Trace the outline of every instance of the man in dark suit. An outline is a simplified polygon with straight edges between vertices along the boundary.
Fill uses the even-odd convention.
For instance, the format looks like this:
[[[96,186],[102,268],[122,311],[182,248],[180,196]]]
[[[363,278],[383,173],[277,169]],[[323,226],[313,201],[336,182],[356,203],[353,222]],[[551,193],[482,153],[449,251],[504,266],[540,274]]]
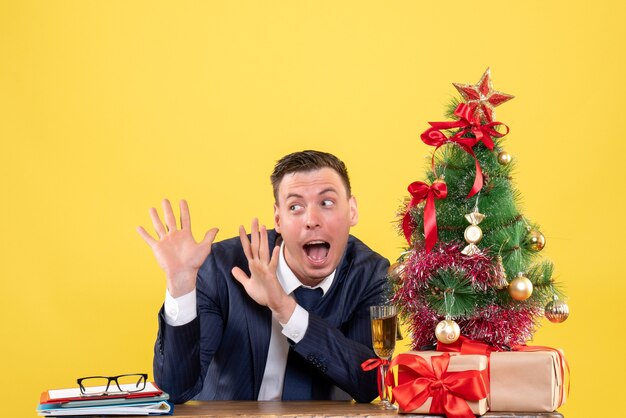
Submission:
[[[199,244],[191,234],[189,210],[185,201],[180,201],[180,229],[177,224],[170,203],[164,199],[164,226],[154,208],[149,211],[159,239],[155,239],[139,226],[138,231],[152,249],[159,264],[165,271],[167,284],[166,301],[159,314],[159,331],[155,345],[154,370],[156,383],[177,403],[193,399],[207,400],[228,399],[252,400],[299,399],[336,399],[346,395],[360,402],[369,402],[378,395],[375,372],[363,372],[359,364],[373,356],[369,308],[382,302],[386,288],[385,277],[389,262],[348,233],[358,220],[358,212],[345,165],[333,155],[316,151],[302,151],[285,156],[276,165],[271,177],[275,200],[274,212],[275,230],[268,231],[253,219],[250,237],[241,226],[239,237],[213,244],[217,229],[209,230]]]

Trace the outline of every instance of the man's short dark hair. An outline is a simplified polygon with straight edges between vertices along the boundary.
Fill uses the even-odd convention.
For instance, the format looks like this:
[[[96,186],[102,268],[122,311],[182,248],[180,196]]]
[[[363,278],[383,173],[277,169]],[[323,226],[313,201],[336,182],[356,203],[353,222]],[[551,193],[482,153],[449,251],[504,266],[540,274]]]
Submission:
[[[275,201],[278,202],[278,187],[285,175],[298,172],[306,172],[326,168],[330,168],[337,172],[342,180],[346,189],[347,197],[351,197],[351,189],[350,182],[346,166],[342,161],[332,154],[324,152],[311,150],[306,150],[289,154],[281,158],[276,164],[270,178],[272,184]]]

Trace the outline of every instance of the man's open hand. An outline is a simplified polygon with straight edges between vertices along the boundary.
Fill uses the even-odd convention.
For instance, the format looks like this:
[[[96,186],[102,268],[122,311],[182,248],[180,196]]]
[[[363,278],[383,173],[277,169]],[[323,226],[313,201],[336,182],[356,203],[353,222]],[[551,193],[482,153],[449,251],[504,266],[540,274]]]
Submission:
[[[244,253],[248,261],[250,272],[250,278],[240,267],[233,267],[232,273],[236,280],[243,285],[248,295],[259,304],[270,308],[280,322],[287,323],[295,308],[296,304],[294,300],[288,296],[282,288],[276,274],[280,250],[279,246],[274,247],[270,254],[267,231],[265,226],[259,227],[258,219],[253,219],[251,227],[251,236],[249,241],[244,227],[240,225],[240,238]]]
[[[163,224],[155,208],[150,208],[150,217],[159,239],[155,239],[141,226],[137,228],[138,233],[151,248],[159,265],[166,273],[168,292],[175,298],[187,294],[195,288],[197,273],[202,264],[211,251],[211,246],[219,229],[215,228],[208,231],[201,242],[196,242],[192,235],[189,209],[186,200],[180,200],[180,229],[177,229],[177,223],[170,202],[165,198],[162,203],[165,226]]]

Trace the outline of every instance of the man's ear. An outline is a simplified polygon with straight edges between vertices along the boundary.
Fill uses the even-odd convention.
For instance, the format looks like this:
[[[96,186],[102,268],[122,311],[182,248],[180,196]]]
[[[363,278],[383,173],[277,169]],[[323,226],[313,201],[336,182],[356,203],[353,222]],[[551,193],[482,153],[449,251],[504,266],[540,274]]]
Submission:
[[[274,222],[275,224],[274,228],[276,232],[280,234],[281,233],[280,228],[280,218],[278,205],[275,202],[274,207]]]
[[[350,214],[350,227],[355,226],[358,222],[358,210],[356,198],[352,195],[349,200]]]

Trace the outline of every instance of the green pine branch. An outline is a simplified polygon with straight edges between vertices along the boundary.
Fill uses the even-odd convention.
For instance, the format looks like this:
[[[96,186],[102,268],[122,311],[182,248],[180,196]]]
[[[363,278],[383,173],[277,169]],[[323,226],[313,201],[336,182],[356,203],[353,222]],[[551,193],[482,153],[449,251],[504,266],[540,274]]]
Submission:
[[[442,317],[449,316],[454,317],[471,316],[479,306],[484,306],[487,302],[487,298],[472,287],[470,279],[464,270],[453,267],[440,269],[432,275],[429,281],[427,293],[425,295],[425,299],[430,308]]]

